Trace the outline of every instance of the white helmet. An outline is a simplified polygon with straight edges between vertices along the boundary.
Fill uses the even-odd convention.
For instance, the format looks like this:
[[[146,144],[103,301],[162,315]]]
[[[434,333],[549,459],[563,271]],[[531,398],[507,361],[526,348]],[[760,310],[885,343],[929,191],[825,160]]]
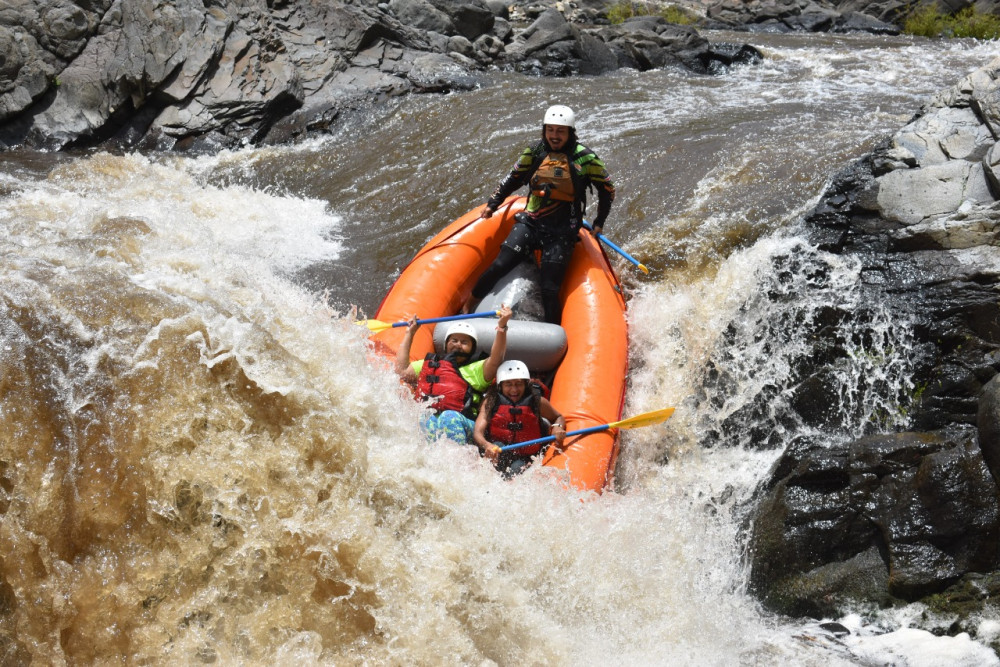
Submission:
[[[575,128],[575,114],[569,107],[562,105],[555,105],[548,108],[544,116],[543,124],[548,125],[553,125],[566,126],[570,128]]]
[[[496,380],[498,384],[508,380],[520,379],[529,380],[530,374],[527,366],[521,361],[512,360],[503,362],[496,372]]]
[[[457,322],[453,322],[447,329],[445,337],[445,341],[446,343],[449,337],[455,334],[465,334],[472,338],[473,342],[473,351],[474,353],[478,342],[475,328],[467,322],[461,321]]]

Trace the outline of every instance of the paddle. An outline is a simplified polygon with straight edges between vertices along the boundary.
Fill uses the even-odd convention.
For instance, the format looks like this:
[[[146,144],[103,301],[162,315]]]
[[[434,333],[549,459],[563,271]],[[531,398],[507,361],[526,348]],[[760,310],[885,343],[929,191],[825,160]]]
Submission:
[[[647,267],[606,237],[603,233],[597,233],[597,238],[630,262],[639,268],[644,274],[650,273]],[[582,225],[589,230],[593,231],[593,227],[585,220]]]
[[[450,321],[480,318],[495,317],[499,316],[499,311],[485,311],[480,312],[425,319],[417,319],[416,321],[421,324],[430,324]],[[355,324],[367,326],[370,331],[377,333],[392,328],[408,326],[409,321],[401,321],[393,323],[389,323],[377,320],[368,319],[356,321]]]
[[[669,418],[675,410],[671,407],[641,414],[625,420],[597,426],[585,428],[567,432],[566,437],[608,430],[612,428],[629,429],[660,423]],[[501,451],[511,451],[531,445],[554,441],[556,437],[552,435],[501,447]]]

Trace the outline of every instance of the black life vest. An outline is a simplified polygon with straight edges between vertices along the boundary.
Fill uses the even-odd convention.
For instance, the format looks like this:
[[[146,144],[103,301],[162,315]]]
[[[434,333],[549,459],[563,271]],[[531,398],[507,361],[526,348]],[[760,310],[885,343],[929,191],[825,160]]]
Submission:
[[[488,423],[487,434],[488,440],[506,445],[532,440],[543,437],[541,417],[539,413],[539,397],[533,389],[529,389],[526,395],[515,404],[501,394]],[[513,452],[515,457],[520,458],[533,456],[542,449],[542,444],[535,444]]]
[[[474,414],[475,394],[472,388],[461,375],[455,362],[450,356],[443,356],[431,353],[426,356],[418,378],[418,389],[424,400],[433,400],[432,408],[438,412],[449,410],[459,411],[471,418]]]

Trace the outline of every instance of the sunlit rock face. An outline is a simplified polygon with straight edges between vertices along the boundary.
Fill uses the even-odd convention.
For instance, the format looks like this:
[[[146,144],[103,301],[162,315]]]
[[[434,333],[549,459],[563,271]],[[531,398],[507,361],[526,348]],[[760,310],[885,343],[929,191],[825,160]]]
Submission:
[[[996,381],[1000,361],[1000,317],[995,292],[1000,274],[1000,206],[995,174],[1000,58],[933,98],[917,117],[878,150],[837,176],[823,200],[807,219],[813,237],[822,249],[859,259],[872,303],[912,326],[912,392],[897,407],[905,422],[892,433],[874,423],[871,435],[856,440],[833,434],[803,439],[784,453],[762,494],[751,533],[754,584],[765,602],[788,613],[823,615],[842,609],[848,599],[885,605],[895,600],[915,601],[999,568],[1000,507]],[[806,382],[802,406],[837,405],[837,388],[828,382]],[[804,409],[802,417],[822,425],[812,412]],[[814,377],[828,377],[828,372],[818,365]],[[994,598],[984,593],[983,604]]]
[[[692,27],[671,25],[661,18],[600,28],[576,23],[553,6],[516,28],[503,18],[508,7],[478,0],[419,2],[412,0],[341,2],[235,0],[206,4],[196,0],[135,0],[127,3],[89,2],[82,8],[57,0],[26,0],[0,11],[0,146],[54,149],[100,145],[141,149],[213,151],[223,147],[284,143],[326,130],[344,118],[387,99],[411,93],[469,90],[478,85],[485,70],[509,67],[535,75],[560,76],[606,73],[626,66],[642,70],[673,67],[717,75],[733,65],[761,62],[761,54],[749,45],[712,44]]]

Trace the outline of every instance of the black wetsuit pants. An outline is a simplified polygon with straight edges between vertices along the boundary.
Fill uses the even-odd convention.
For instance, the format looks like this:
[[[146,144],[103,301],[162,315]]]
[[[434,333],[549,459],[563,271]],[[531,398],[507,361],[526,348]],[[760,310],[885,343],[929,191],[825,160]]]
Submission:
[[[540,273],[540,289],[546,322],[560,324],[562,306],[559,297],[562,282],[578,236],[575,232],[565,231],[553,232],[543,228],[538,228],[530,222],[517,221],[502,246],[497,259],[483,272],[472,291],[473,298],[481,299],[513,268],[536,250],[541,250]]]

